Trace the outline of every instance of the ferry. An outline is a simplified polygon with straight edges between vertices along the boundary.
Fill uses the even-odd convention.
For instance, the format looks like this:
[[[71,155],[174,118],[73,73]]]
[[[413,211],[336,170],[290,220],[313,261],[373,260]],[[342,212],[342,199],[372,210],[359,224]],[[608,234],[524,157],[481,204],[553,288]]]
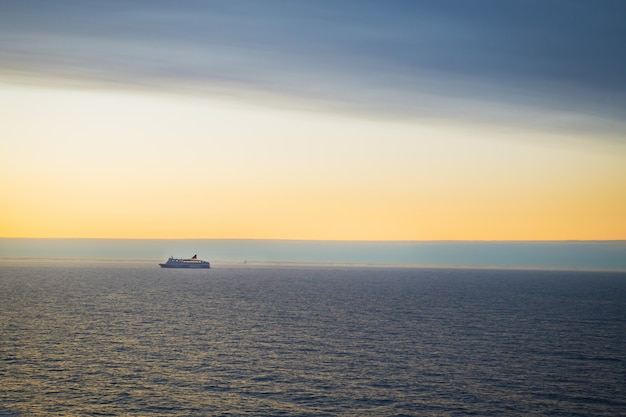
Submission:
[[[198,259],[196,254],[191,258],[186,259],[180,258],[175,258],[171,257],[164,263],[159,264],[161,268],[202,268],[206,269],[210,268],[210,262]]]

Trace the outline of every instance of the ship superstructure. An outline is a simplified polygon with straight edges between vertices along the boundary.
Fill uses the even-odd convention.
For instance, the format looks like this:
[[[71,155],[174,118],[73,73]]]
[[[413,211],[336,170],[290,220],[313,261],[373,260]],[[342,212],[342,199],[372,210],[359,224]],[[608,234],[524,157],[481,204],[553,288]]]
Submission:
[[[197,259],[197,255],[192,256],[194,257],[188,258],[177,258],[171,257],[164,263],[158,264],[163,268],[210,268],[210,262],[199,259]]]

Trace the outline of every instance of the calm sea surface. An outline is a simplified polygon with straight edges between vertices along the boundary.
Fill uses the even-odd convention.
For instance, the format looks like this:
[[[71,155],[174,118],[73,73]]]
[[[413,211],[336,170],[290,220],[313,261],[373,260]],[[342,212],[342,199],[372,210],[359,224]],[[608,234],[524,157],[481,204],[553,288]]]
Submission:
[[[532,415],[569,416],[626,416],[626,273],[491,270],[303,267],[277,268],[234,267],[208,270],[163,270],[153,263],[6,261],[0,263],[0,416],[234,416],[509,416]]]

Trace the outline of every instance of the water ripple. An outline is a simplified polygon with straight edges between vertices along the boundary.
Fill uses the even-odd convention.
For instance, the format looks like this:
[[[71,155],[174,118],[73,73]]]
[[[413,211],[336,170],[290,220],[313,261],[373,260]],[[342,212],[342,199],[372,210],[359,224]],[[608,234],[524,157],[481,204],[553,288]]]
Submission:
[[[623,366],[626,361],[626,276],[614,273],[599,273],[353,268],[236,269],[201,271],[164,271],[151,266],[78,263],[48,267],[17,262],[0,268],[0,403],[0,416],[91,416],[223,416],[279,415],[283,416],[448,415],[515,416],[519,415],[602,416],[626,414]]]

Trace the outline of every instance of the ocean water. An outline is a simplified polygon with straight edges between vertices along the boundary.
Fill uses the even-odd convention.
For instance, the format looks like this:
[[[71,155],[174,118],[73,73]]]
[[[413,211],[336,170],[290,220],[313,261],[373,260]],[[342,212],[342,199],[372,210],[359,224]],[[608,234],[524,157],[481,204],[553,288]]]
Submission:
[[[205,270],[162,270],[155,263],[123,262],[0,261],[0,416],[523,416],[626,416],[626,273],[592,272],[358,267],[234,267]]]
[[[53,259],[86,259],[165,260],[168,256],[189,257],[195,254],[216,264],[269,263],[292,263],[413,266],[428,267],[474,267],[609,270],[618,270],[626,272],[626,241],[508,241],[504,242],[456,241],[303,241],[299,240],[191,239],[174,240],[166,239],[30,239],[0,238],[0,259],[40,258]]]

